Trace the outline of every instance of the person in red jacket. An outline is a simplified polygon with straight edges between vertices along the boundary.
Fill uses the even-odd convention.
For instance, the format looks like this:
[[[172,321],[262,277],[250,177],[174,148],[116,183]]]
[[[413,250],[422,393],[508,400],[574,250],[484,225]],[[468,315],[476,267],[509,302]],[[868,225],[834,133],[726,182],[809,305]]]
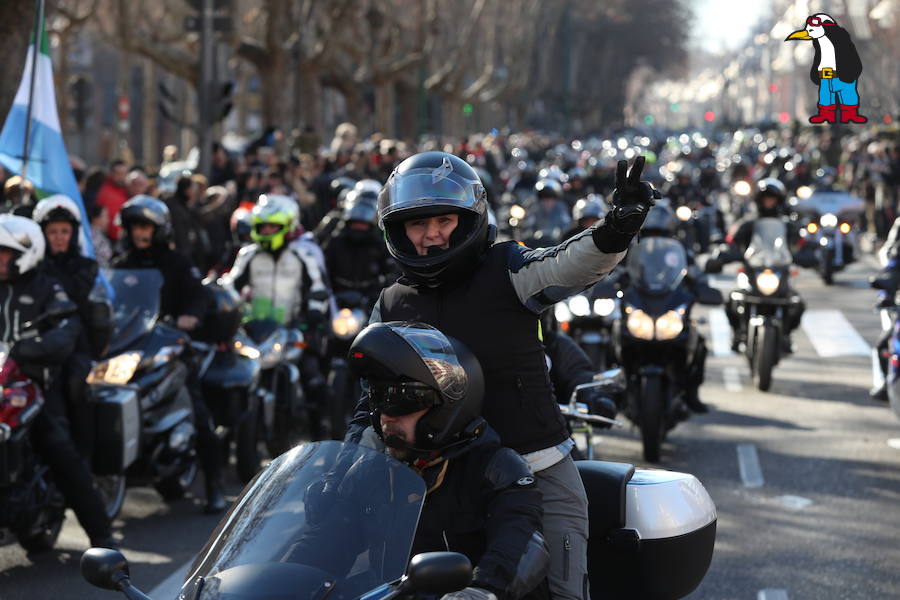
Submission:
[[[129,198],[127,186],[127,166],[123,160],[114,160],[110,165],[110,171],[106,180],[99,189],[96,200],[97,205],[106,208],[109,219],[107,234],[114,241],[118,240],[121,228],[116,223],[116,218],[122,206]]]

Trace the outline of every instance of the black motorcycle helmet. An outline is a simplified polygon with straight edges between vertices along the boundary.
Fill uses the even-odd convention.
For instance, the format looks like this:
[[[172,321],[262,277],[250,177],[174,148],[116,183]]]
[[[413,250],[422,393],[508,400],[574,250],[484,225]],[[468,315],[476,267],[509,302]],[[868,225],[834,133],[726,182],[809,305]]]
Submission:
[[[775,178],[767,178],[760,180],[757,184],[757,191],[754,200],[757,210],[759,217],[775,217],[782,214],[786,201],[787,195],[787,191],[783,183]],[[766,196],[776,197],[777,203],[774,208],[766,208],[763,201]]]
[[[608,210],[608,206],[601,196],[596,194],[591,194],[578,200],[575,204],[572,210],[572,215],[573,221],[581,225],[581,220],[589,218],[598,220],[604,217]]]
[[[677,216],[669,204],[662,201],[657,201],[657,203],[651,208],[646,217],[640,231],[640,236],[651,236],[674,237],[677,225]]]
[[[358,376],[367,379],[369,387],[370,416],[375,432],[384,440],[380,421],[382,413],[399,416],[427,409],[416,425],[416,447],[390,435],[384,442],[389,446],[408,449],[412,459],[425,458],[433,453],[475,439],[484,429],[484,421],[480,418],[484,393],[484,378],[479,361],[463,344],[427,324],[412,322],[386,322],[369,325],[354,340],[349,351],[349,365]]]
[[[559,199],[562,195],[562,185],[555,179],[546,177],[539,180],[534,186],[535,192],[538,198],[552,198]]]
[[[329,187],[329,194],[333,206],[337,206],[342,192],[353,189],[357,182],[355,179],[347,176],[338,176],[331,180]]]
[[[436,287],[455,280],[472,269],[483,252],[493,242],[497,228],[489,226],[485,188],[472,167],[462,159],[448,153],[433,151],[418,154],[405,159],[393,172],[379,194],[378,209],[379,227],[384,231],[387,248],[400,265],[406,277],[414,284]],[[451,235],[449,249],[419,257],[406,234],[404,223],[410,219],[430,217],[450,213],[459,214],[459,224]]]
[[[147,223],[155,226],[152,241],[154,247],[166,247],[172,232],[171,219],[168,208],[164,202],[147,195],[140,195],[132,198],[123,205],[117,218],[126,232],[124,243],[126,248],[132,248],[130,227],[136,223]]]
[[[243,316],[243,303],[238,293],[228,287],[212,282],[205,282],[204,287],[210,303],[209,309],[200,326],[191,332],[191,337],[199,341],[214,344],[230,342],[240,327]]]

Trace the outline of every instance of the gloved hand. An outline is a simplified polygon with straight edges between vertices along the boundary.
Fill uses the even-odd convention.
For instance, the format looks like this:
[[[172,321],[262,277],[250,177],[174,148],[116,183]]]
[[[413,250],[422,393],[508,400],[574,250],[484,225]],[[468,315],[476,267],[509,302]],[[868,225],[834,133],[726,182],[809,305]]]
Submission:
[[[657,199],[661,198],[660,194],[650,183],[640,180],[645,161],[644,156],[638,156],[626,177],[627,161],[621,160],[617,164],[616,183],[613,199],[613,206],[606,218],[611,227],[621,233],[634,235],[639,231],[647,214]]]
[[[497,600],[497,597],[493,593],[483,589],[475,587],[466,587],[464,589],[444,595],[440,600]]]

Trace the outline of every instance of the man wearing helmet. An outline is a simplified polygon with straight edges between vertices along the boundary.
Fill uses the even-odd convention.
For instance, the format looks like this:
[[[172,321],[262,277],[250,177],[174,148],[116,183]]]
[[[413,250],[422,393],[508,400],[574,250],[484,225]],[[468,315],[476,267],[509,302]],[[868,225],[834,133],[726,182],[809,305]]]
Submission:
[[[356,291],[368,298],[370,306],[374,302],[383,286],[387,276],[394,269],[383,240],[377,230],[377,192],[353,190],[348,193],[340,224],[332,234],[332,239],[325,249],[327,269],[334,293],[338,294],[344,291]]]
[[[548,590],[545,581],[549,559],[541,528],[541,493],[529,466],[518,453],[501,445],[498,435],[481,416],[485,380],[477,358],[461,343],[427,324],[411,322],[374,323],[358,334],[349,351],[350,368],[368,383],[372,398],[370,423],[391,456],[407,464],[423,478],[427,489],[410,555],[436,551],[453,551],[465,554],[474,567],[472,581],[467,588],[444,596],[444,600],[510,600],[547,598]],[[309,515],[319,521],[320,535],[329,535],[328,518],[359,519],[360,543],[364,543],[366,525],[372,516],[328,509],[357,494],[352,467],[342,481],[328,480],[309,487],[304,501]],[[329,548],[308,537],[296,545],[301,548]],[[322,556],[323,564],[331,568],[342,561]],[[366,490],[367,499],[378,490]],[[345,556],[356,555],[342,547]]]
[[[86,386],[85,380],[91,368],[91,361],[100,359],[108,346],[112,333],[111,307],[104,288],[97,281],[98,266],[96,261],[80,253],[81,212],[77,204],[69,197],[62,195],[53,195],[37,203],[32,217],[42,228],[46,242],[47,252],[41,267],[52,277],[61,283],[68,297],[75,303],[82,326],[82,331],[74,352],[65,363],[63,381],[76,436],[83,452],[89,452],[93,441],[92,412],[81,405],[85,396]]]
[[[766,178],[757,182],[757,191],[754,198],[755,214],[748,215],[733,225],[726,238],[725,243],[712,253],[706,267],[708,271],[719,271],[724,263],[739,260],[744,254],[752,241],[755,223],[758,218],[777,218],[782,220],[786,227],[789,247],[794,247],[800,238],[798,225],[789,219],[787,212],[787,193],[784,184],[775,178]],[[793,353],[791,334],[800,324],[806,303],[801,300],[797,303],[791,305],[786,311],[782,352]],[[725,303],[726,313],[733,330],[732,350],[739,353],[744,334],[741,329],[742,319],[737,313],[736,305],[730,299]],[[801,266],[805,266],[803,255],[799,252],[794,258]]]
[[[103,502],[93,485],[91,473],[71,437],[59,379],[60,366],[68,359],[74,349],[81,330],[76,307],[68,298],[60,283],[39,267],[45,251],[44,236],[39,226],[28,218],[0,214],[0,303],[4,308],[4,318],[0,320],[0,341],[12,346],[9,355],[28,377],[40,385],[45,395],[45,403],[33,425],[32,438],[36,450],[51,470],[57,485],[88,535],[92,546],[117,547],[117,542],[112,538],[111,523],[106,514]]]
[[[254,243],[242,248],[231,271],[222,278],[222,283],[240,292],[246,289],[252,299],[252,318],[272,319],[289,327],[298,327],[306,329],[305,335],[313,350],[321,348],[320,329],[328,314],[330,294],[319,258],[308,240],[295,239],[300,220],[298,203],[286,195],[263,195],[251,212],[251,238]],[[316,356],[312,351],[306,351],[301,366],[304,389],[315,406],[324,407],[327,400],[327,386]],[[315,429],[319,427],[319,419],[315,417],[311,420]],[[317,438],[321,432],[313,431]]]
[[[212,299],[203,286],[197,271],[183,255],[170,248],[171,218],[166,203],[149,196],[136,196],[123,205],[119,214],[126,253],[113,261],[113,267],[123,269],[156,269],[163,275],[160,310],[161,316],[174,317],[177,328],[189,332],[196,329],[206,314]],[[210,514],[220,512],[226,508],[221,468],[221,454],[218,441],[194,371],[190,370],[188,386],[192,400],[197,436],[197,450],[205,476],[207,503],[204,511]]]
[[[639,157],[629,175],[625,161],[618,163],[616,200],[603,222],[554,247],[532,250],[514,242],[493,243],[496,230],[489,226],[484,188],[472,168],[459,158],[442,152],[427,152],[407,158],[391,175],[379,198],[379,225],[383,228],[389,251],[403,269],[403,278],[383,291],[373,311],[372,321],[417,320],[437,326],[469,347],[484,367],[486,398],[482,414],[501,437],[502,443],[522,454],[533,470],[543,495],[544,515],[543,529],[551,555],[550,587],[554,597],[586,599],[587,498],[570,453],[573,445],[554,397],[538,329],[539,314],[561,300],[582,291],[603,277],[620,261],[658,193],[639,178],[645,159]],[[350,441],[358,441],[369,422],[369,403],[364,396],[346,437]]]
[[[562,239],[564,240],[568,239],[590,227],[604,217],[608,209],[607,205],[601,196],[596,194],[590,194],[585,197],[578,199],[572,209],[572,219],[575,225],[563,234]]]
[[[534,210],[533,240],[535,245],[543,247],[554,245],[565,239],[562,234],[569,226],[571,222],[568,206],[562,199],[563,190],[561,184],[555,179],[547,177],[539,180],[535,186],[535,190],[537,201]]]

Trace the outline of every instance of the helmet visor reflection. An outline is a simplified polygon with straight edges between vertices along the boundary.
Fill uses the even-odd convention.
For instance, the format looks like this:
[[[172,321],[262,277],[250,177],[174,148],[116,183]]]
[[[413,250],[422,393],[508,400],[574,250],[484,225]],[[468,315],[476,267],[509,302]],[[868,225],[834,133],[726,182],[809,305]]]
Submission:
[[[466,209],[481,214],[485,209],[485,203],[479,201],[483,198],[484,190],[480,182],[476,180],[466,180],[455,174],[443,175],[436,170],[424,169],[418,169],[392,176],[387,185],[388,203],[379,209],[379,218],[383,220],[392,214],[414,208],[437,206],[445,206],[451,209]]]
[[[438,385],[439,390],[447,399],[454,401],[462,399],[467,385],[467,375],[459,362],[455,352],[447,337],[440,331],[425,324],[415,323],[394,322],[387,324],[392,330],[403,338],[416,352],[427,366]]]

